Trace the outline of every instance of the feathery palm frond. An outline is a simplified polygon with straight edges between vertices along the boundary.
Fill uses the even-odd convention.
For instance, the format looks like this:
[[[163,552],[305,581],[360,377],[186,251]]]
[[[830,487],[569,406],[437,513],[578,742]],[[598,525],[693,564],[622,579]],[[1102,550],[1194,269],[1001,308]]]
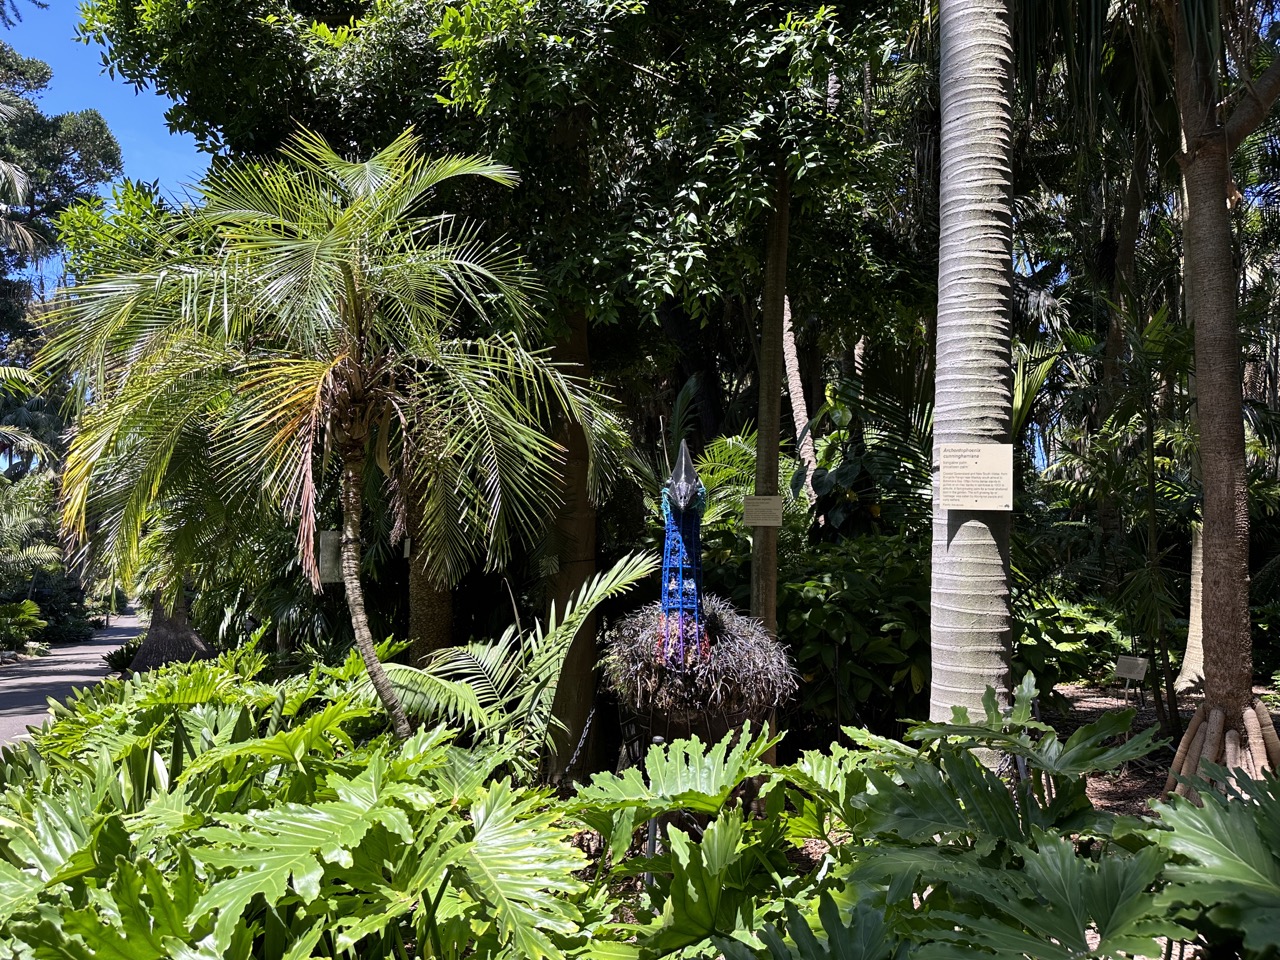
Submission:
[[[587,582],[569,601],[562,612],[553,607],[546,622],[521,635],[514,625],[493,642],[477,642],[435,651],[422,667],[392,666],[390,673],[403,695],[406,709],[421,716],[461,715],[457,686],[468,688],[488,721],[488,728],[475,730],[492,738],[525,744],[525,753],[545,751],[553,732],[552,704],[568,650],[581,627],[601,603],[630,589],[657,569],[656,558],[633,554]]]

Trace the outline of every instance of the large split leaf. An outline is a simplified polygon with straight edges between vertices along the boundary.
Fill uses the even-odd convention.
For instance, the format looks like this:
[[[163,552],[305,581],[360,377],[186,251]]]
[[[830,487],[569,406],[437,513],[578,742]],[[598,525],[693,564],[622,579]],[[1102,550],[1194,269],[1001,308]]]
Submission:
[[[1161,936],[1182,936],[1187,933],[1159,907],[1150,892],[1164,861],[1159,851],[1149,847],[1133,855],[1109,848],[1097,862],[1078,856],[1070,840],[1036,830],[1035,847],[1021,846],[1022,870],[986,867],[922,876],[923,883],[948,885],[952,894],[984,905],[981,911],[938,910],[929,915],[934,928],[915,955],[924,958],[971,957],[975,948],[985,949],[1002,958],[1023,957],[1033,960],[1078,960],[1129,955],[1159,956]]]
[[[818,915],[821,925],[821,936],[816,935],[809,922],[792,903],[787,905],[786,940],[776,926],[768,925],[759,934],[766,946],[768,960],[896,960],[906,956],[907,944],[895,937],[887,927],[883,913],[863,903],[855,904],[848,922],[842,919],[835,901],[825,893],[819,901]],[[740,941],[717,938],[716,943],[727,960],[757,960],[763,955]]]
[[[744,825],[740,812],[731,811],[709,824],[699,845],[681,830],[670,828],[667,833],[669,877],[663,878],[662,888],[665,898],[660,915],[641,942],[645,957],[658,957],[716,936],[727,937],[750,923],[749,897],[735,875],[742,872],[734,869],[744,855],[743,838]]]
[[[306,904],[318,898],[327,863],[351,868],[354,850],[374,824],[381,823],[410,844],[413,832],[401,809],[382,803],[379,798],[364,797],[311,804],[287,804],[243,815],[225,815],[226,826],[209,827],[197,832],[198,838],[210,845],[195,848],[193,855],[206,866],[231,871],[216,882],[194,907],[191,919],[196,920],[215,910],[218,914],[215,931],[218,944],[224,949],[243,911],[255,896],[262,895],[268,907],[280,901],[290,889]]]
[[[575,934],[582,917],[567,897],[586,888],[573,874],[585,865],[585,856],[565,841],[568,830],[558,822],[558,813],[548,809],[543,795],[536,793],[517,794],[507,781],[498,781],[482,791],[471,810],[475,833],[459,856],[457,870],[465,886],[491,911],[502,937],[518,956],[527,958],[560,957],[560,952],[547,934]]]
[[[749,728],[745,726],[740,733],[732,733],[708,750],[697,737],[651,747],[646,755],[643,770],[633,766],[620,775],[598,773],[579,792],[579,801],[600,810],[637,809],[645,819],[673,810],[688,810],[699,813],[716,814],[722,809],[732,793],[746,778],[770,771],[759,759],[779,739],[765,734],[749,740]]]
[[[1213,790],[1202,790],[1203,806],[1198,807],[1180,797],[1158,808],[1165,829],[1153,832],[1162,847],[1179,857],[1166,868],[1166,875],[1174,883],[1162,893],[1163,903],[1199,904],[1208,908],[1214,922],[1241,931],[1246,946],[1261,951],[1280,942],[1280,781],[1269,778],[1255,782],[1244,781],[1243,790],[1226,799]]]

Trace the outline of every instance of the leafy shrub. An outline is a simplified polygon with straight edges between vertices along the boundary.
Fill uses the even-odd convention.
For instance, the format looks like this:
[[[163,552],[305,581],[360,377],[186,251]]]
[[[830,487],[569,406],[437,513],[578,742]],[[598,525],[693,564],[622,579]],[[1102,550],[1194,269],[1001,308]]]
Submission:
[[[1030,715],[1036,687],[1028,677],[1005,712],[989,694],[984,717],[913,726],[906,744],[847,728],[848,744],[805,753],[794,766],[770,768],[761,759],[777,738],[739,733],[709,747],[694,739],[654,747],[639,768],[599,775],[564,799],[521,781],[511,745],[498,741],[463,749],[446,724],[394,742],[345,664],[272,683],[260,680],[267,659],[250,646],[209,661],[174,666],[78,692],[32,740],[0,751],[0,958],[241,957],[261,960],[503,957],[656,960],[660,957],[883,960],[991,956],[1054,960],[1160,954],[1156,937],[1243,937],[1246,957],[1261,957],[1274,941],[1274,905],[1280,894],[1280,796],[1274,780],[1242,784],[1237,797],[1198,808],[1176,799],[1158,822],[1115,818],[1090,807],[1084,778],[1138,757],[1153,747],[1150,732],[1122,742],[1132,712],[1109,716],[1063,740]],[[1008,781],[981,761],[997,753],[1023,760],[1027,773]],[[650,820],[662,825],[654,856],[635,853]],[[591,859],[569,841],[594,837]],[[817,842],[821,851],[799,861],[794,854]],[[749,793],[763,816],[747,815]]]
[[[0,649],[23,652],[31,640],[46,626],[46,622],[40,618],[40,608],[31,599],[16,602],[0,604]]]
[[[1129,652],[1128,639],[1121,630],[1115,617],[1102,606],[1091,602],[1075,603],[1049,596],[1032,603],[1014,605],[1014,671],[1016,679],[1033,672],[1045,690],[1050,691],[1059,683],[1071,681],[1100,681],[1109,677],[1117,656]]]
[[[816,718],[819,725],[810,738],[817,742],[829,742],[842,725],[854,723],[890,733],[897,718],[921,714],[929,676],[929,569],[925,554],[929,545],[902,533],[888,536],[867,536],[835,543],[805,556],[780,576],[778,606],[779,636],[791,645],[801,681],[798,713]]]
[[[60,570],[54,573],[38,575],[32,593],[42,612],[42,618],[48,622],[38,637],[41,641],[56,644],[85,642],[92,636],[93,630],[85,604],[83,591],[77,581],[67,572]]]
[[[118,647],[103,655],[102,659],[106,665],[112,672],[121,673],[128,669],[144,639],[144,635],[126,641]]]

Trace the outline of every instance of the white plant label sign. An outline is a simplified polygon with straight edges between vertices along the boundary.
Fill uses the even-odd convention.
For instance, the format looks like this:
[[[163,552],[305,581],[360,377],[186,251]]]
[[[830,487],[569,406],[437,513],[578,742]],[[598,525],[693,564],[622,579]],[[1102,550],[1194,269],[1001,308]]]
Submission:
[[[939,458],[941,506],[945,509],[1008,511],[1013,510],[1013,444],[946,444],[939,447]]]
[[[745,496],[744,501],[744,521],[747,526],[756,527],[781,527],[783,522],[783,498],[779,496]]]
[[[1115,677],[1122,679],[1140,681],[1144,679],[1147,673],[1149,664],[1148,658],[1129,656],[1118,656],[1115,669]]]

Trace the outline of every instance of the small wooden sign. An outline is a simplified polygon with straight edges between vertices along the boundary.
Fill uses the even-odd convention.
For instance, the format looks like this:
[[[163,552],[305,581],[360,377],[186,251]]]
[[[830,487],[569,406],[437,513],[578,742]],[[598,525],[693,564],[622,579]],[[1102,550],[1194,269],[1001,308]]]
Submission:
[[[1149,663],[1148,658],[1129,656],[1118,656],[1115,668],[1115,677],[1122,679],[1140,681],[1144,679],[1148,671]]]
[[[783,498],[779,496],[746,496],[744,500],[744,520],[747,525],[753,527],[781,527],[783,522]]]
[[[340,530],[327,530],[318,532],[316,557],[321,583],[342,583],[341,558],[342,535]]]
[[[1013,444],[945,444],[938,448],[938,468],[940,472],[940,489],[941,505],[944,509],[1008,511],[1013,510]]]

